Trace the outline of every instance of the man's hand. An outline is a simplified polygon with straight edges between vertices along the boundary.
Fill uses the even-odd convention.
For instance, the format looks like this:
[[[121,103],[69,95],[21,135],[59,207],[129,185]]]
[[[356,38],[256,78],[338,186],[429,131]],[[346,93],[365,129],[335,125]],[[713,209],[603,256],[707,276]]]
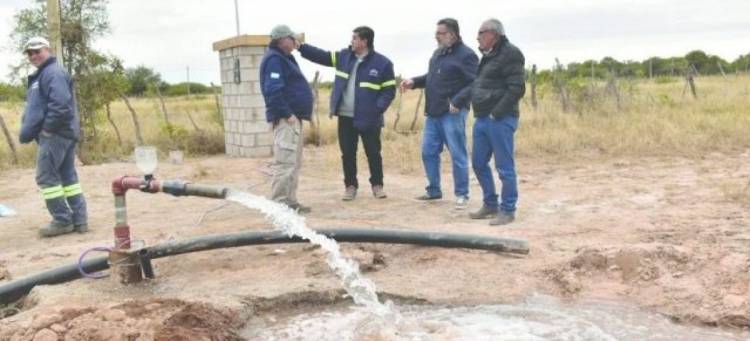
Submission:
[[[291,115],[286,119],[287,123],[292,124],[294,124],[297,120],[295,115]]]
[[[402,80],[399,87],[401,92],[403,92],[407,90],[408,89],[413,89],[414,83],[415,82],[411,79],[405,79],[403,80]]]
[[[449,112],[455,114],[460,112],[460,109],[456,107],[449,101]]]

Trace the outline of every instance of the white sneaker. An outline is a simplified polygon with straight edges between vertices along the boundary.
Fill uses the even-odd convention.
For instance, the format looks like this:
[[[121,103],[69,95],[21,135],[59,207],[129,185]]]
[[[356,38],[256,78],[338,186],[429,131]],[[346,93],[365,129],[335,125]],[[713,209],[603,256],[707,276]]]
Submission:
[[[469,201],[468,197],[462,196],[461,196],[456,199],[456,200],[454,208],[457,210],[462,210],[467,208],[469,203]]]

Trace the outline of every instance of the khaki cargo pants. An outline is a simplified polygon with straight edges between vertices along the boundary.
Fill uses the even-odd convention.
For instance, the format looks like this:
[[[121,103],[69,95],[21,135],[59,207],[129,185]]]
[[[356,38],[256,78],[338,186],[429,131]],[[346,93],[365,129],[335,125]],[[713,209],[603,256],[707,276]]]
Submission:
[[[274,173],[272,183],[272,200],[289,205],[298,205],[297,192],[302,155],[303,145],[302,121],[297,120],[293,123],[289,123],[286,119],[282,119],[273,127],[274,139],[274,160],[273,167]]]

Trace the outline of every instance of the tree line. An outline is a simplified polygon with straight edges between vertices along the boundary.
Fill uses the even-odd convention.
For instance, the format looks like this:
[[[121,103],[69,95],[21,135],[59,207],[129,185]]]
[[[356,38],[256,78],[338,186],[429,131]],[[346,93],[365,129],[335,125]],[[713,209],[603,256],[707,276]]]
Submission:
[[[214,90],[209,86],[196,82],[191,82],[169,83],[162,80],[160,74],[156,72],[151,68],[142,65],[132,68],[127,68],[123,70],[123,74],[118,77],[123,84],[117,88],[128,97],[139,97],[155,95],[156,86],[163,96],[184,96],[190,94],[211,94]],[[18,82],[10,83],[0,82],[0,102],[5,101],[23,101],[25,98],[25,83],[23,79]]]
[[[568,78],[590,78],[607,79],[612,76],[639,78],[683,76],[692,69],[700,75],[718,75],[730,73],[750,71],[750,53],[739,56],[731,62],[715,55],[711,55],[701,50],[694,50],[681,57],[653,57],[640,61],[627,60],[619,61],[611,57],[605,57],[598,61],[594,60],[588,60],[581,62],[570,62],[562,69]],[[539,72],[541,79],[551,78],[551,73],[556,70],[543,70]]]

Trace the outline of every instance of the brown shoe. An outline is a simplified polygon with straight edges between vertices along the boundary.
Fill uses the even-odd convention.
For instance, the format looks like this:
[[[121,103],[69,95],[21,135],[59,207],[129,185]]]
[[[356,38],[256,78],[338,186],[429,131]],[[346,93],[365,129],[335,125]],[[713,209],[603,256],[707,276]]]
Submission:
[[[378,199],[382,199],[387,198],[387,196],[383,189],[383,186],[381,185],[376,185],[372,187],[372,190],[374,197]]]
[[[475,212],[471,212],[469,215],[471,219],[490,219],[496,216],[497,215],[499,210],[495,207],[496,208],[489,207],[483,204],[481,208]]]
[[[499,211],[496,217],[489,222],[489,225],[493,226],[504,225],[509,224],[515,220],[515,214],[512,212],[505,212]]]
[[[342,198],[343,201],[351,201],[355,199],[356,197],[357,191],[357,187],[353,186],[347,186],[344,194]]]
[[[303,204],[297,203],[295,204],[293,204],[289,205],[290,208],[295,211],[299,214],[301,215],[302,214],[310,213],[312,209],[310,207],[302,205]]]

